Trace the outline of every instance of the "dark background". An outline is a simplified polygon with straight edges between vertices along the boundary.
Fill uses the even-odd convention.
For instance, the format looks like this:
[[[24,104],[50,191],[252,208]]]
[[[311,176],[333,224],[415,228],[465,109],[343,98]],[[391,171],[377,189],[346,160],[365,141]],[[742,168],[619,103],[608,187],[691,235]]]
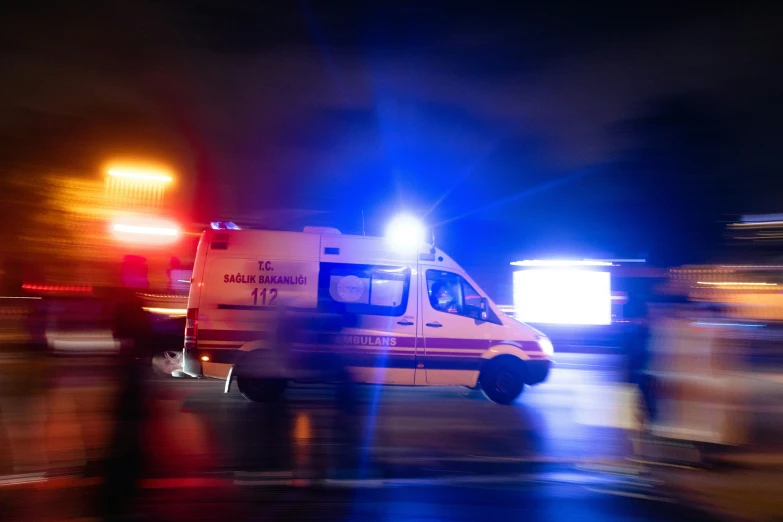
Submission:
[[[460,261],[490,291],[508,282],[508,263],[515,259],[563,255],[578,257],[643,257],[661,266],[711,260],[722,255],[722,228],[738,214],[781,211],[781,116],[783,17],[774,3],[543,3],[524,7],[506,2],[261,2],[188,0],[176,1],[3,3],[0,13],[0,174],[23,167],[33,174],[59,168],[97,177],[106,158],[128,155],[160,160],[176,170],[187,221],[278,216],[276,223],[294,228],[306,221],[360,234],[364,212],[366,233],[381,234],[388,218],[402,209],[416,213],[434,226],[438,244]],[[0,214],[6,225],[20,214],[4,205]]]

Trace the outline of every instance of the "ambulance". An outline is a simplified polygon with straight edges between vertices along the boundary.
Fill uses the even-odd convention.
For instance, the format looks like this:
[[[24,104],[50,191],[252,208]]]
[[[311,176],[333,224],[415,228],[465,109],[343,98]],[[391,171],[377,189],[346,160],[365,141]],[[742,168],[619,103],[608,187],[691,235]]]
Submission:
[[[429,242],[401,245],[387,237],[347,236],[332,228],[306,227],[303,232],[226,229],[206,230],[199,241],[188,299],[182,371],[189,376],[227,379],[226,392],[233,381],[248,400],[263,401],[279,397],[290,383],[298,381],[296,375],[286,373],[284,361],[266,355],[274,351],[273,319],[280,309],[317,314],[349,315],[355,320],[337,334],[320,336],[314,350],[338,354],[352,380],[359,383],[414,386],[460,386],[481,390],[488,399],[500,404],[511,404],[526,387],[546,381],[554,349],[547,336],[503,313],[456,262]],[[261,359],[265,370],[241,371],[257,367]]]

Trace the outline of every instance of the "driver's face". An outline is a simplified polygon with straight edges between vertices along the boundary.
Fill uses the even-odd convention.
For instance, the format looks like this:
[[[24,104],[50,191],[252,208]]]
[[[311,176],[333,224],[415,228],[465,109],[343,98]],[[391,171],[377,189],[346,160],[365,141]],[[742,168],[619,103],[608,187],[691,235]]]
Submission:
[[[449,298],[453,297],[453,293],[451,288],[448,286],[444,284],[445,285],[441,285],[436,294],[438,298],[443,299]]]

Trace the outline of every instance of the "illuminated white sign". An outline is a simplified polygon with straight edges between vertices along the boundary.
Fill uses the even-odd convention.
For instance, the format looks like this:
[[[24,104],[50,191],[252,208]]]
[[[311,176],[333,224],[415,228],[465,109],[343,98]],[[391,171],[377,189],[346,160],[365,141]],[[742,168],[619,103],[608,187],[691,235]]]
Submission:
[[[536,323],[594,325],[607,325],[611,323],[611,294],[610,273],[600,271],[570,268],[532,268],[515,272],[513,276],[513,295],[517,318],[525,322]]]

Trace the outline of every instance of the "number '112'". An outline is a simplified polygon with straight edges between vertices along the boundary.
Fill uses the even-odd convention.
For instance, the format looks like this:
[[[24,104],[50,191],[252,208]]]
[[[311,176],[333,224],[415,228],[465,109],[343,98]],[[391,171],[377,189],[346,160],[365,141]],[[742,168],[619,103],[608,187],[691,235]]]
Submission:
[[[251,293],[253,300],[253,305],[258,305],[259,303],[263,306],[270,304],[275,300],[278,294],[278,289],[270,289],[268,293],[266,288],[262,288],[259,292],[259,288],[255,288]],[[269,300],[267,302],[267,295],[269,296]]]

